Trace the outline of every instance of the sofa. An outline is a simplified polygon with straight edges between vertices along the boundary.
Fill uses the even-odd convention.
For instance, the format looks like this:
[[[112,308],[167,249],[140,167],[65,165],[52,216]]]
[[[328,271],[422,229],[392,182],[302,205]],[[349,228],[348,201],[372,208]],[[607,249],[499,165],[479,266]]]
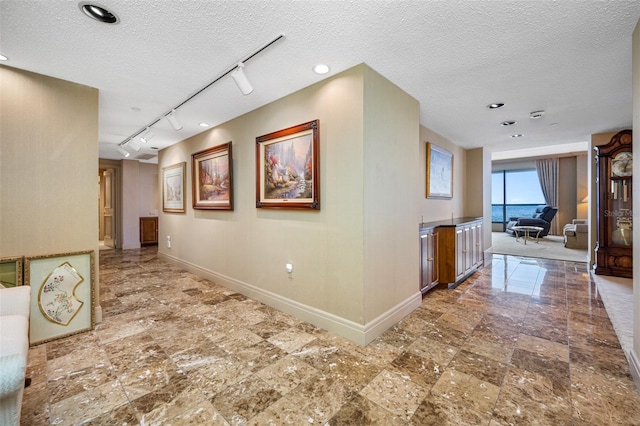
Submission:
[[[565,248],[582,249],[588,249],[588,234],[589,228],[587,219],[573,219],[571,224],[565,225],[563,229],[564,242]]]
[[[536,209],[534,214],[530,217],[511,217],[507,225],[505,232],[513,236],[516,236],[512,226],[536,226],[544,229],[539,233],[538,237],[543,237],[548,235],[551,224],[552,221],[558,211],[557,208],[546,205],[539,205]]]
[[[0,289],[0,425],[12,426],[20,424],[21,407],[26,375],[27,356],[29,345],[29,318],[31,290],[31,286],[18,286]]]

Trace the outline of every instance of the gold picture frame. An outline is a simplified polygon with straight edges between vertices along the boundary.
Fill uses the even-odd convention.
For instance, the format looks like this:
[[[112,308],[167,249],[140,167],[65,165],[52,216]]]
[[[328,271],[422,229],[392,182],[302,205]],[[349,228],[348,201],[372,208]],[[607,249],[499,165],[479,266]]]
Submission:
[[[453,154],[446,150],[434,144],[427,142],[426,189],[426,198],[432,198],[449,199],[453,197]]]
[[[186,185],[186,162],[182,162],[162,168],[162,180],[163,212],[176,213],[186,213],[186,198],[184,190]]]
[[[30,327],[30,344],[34,345],[65,337],[93,329],[95,325],[94,314],[93,288],[95,281],[95,251],[81,251],[77,252],[44,255],[25,257],[25,284],[31,286]]]
[[[194,209],[214,210],[233,210],[233,170],[232,141],[224,144],[217,146],[192,154],[192,191],[193,199],[192,201]]]
[[[0,289],[19,286],[23,285],[23,257],[8,257],[6,258],[0,258]]]

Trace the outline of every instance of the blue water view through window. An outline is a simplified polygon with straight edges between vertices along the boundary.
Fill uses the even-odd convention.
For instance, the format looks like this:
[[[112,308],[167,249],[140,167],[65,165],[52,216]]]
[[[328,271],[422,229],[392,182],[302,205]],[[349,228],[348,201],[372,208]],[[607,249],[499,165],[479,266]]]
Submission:
[[[544,196],[541,189],[536,170],[510,170],[494,171],[492,174],[492,222],[506,224],[511,217],[531,217],[534,213],[537,206],[545,204]]]

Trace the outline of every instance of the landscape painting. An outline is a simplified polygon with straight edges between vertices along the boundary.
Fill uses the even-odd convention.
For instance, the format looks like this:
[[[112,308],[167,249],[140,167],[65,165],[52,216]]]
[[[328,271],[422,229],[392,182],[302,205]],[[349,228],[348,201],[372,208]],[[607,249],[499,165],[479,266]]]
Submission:
[[[319,209],[318,154],[318,120],[265,135],[257,138],[256,152],[257,160],[256,205],[259,208],[304,208]]]
[[[199,209],[226,210],[233,210],[233,184],[232,161],[232,142],[228,143],[199,152],[192,155],[193,163],[193,209]]]

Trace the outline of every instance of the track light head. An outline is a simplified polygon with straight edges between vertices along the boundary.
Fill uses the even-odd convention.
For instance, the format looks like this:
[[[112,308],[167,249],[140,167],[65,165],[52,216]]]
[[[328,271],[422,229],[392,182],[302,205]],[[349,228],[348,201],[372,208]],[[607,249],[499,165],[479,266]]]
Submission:
[[[249,94],[254,90],[243,71],[244,64],[241,61],[231,73],[231,76],[237,85],[241,92],[245,95]]]
[[[147,130],[140,136],[140,140],[144,143],[146,143],[154,136],[153,131],[152,133],[148,127]]]
[[[128,147],[132,149],[137,152],[138,152],[141,150],[141,146],[132,140],[131,140],[125,145]]]
[[[176,115],[176,111],[174,108],[173,110],[165,116],[175,131],[178,131],[182,129],[182,126],[178,120]]]
[[[123,148],[122,146],[118,146],[117,149],[117,150],[122,156],[126,158],[129,157],[130,153]]]

